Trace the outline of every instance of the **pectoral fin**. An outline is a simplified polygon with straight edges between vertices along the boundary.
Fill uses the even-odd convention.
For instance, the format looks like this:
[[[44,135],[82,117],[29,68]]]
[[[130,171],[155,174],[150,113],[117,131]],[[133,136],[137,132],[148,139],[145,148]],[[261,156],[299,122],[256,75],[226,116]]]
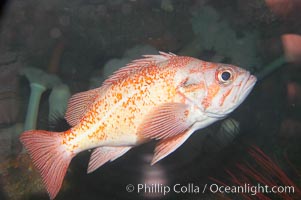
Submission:
[[[160,140],[155,149],[154,155],[152,160],[151,165],[152,165],[156,163],[167,156],[173,152],[186,141],[193,132],[194,131],[188,130],[187,131],[167,139]]]
[[[123,155],[133,147],[129,147],[125,146],[127,147],[99,147],[93,150],[92,155],[91,153],[90,161],[89,161],[87,173],[91,173],[104,164],[109,161],[113,161]]]
[[[163,139],[175,136],[183,132],[189,128],[192,124],[188,121],[189,109],[186,104],[178,103],[167,103],[158,107],[148,114],[139,128],[138,132],[145,138],[158,139]]]

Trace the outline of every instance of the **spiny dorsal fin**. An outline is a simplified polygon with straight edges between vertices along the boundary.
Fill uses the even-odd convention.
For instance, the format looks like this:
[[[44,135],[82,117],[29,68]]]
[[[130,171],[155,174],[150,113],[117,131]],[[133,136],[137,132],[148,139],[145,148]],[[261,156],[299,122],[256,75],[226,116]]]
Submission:
[[[110,85],[115,82],[125,78],[129,76],[131,74],[141,69],[142,68],[151,64],[157,64],[168,60],[172,57],[176,56],[175,54],[171,53],[167,53],[159,51],[160,54],[158,55],[143,55],[144,58],[134,60],[130,63],[116,71],[107,79],[104,81],[103,85]]]
[[[102,95],[106,89],[106,88],[107,87],[103,86],[101,87],[83,92],[78,93],[74,95],[69,99],[67,108],[65,116],[66,121],[72,126],[76,126],[74,125],[78,124],[90,107],[100,95]]]

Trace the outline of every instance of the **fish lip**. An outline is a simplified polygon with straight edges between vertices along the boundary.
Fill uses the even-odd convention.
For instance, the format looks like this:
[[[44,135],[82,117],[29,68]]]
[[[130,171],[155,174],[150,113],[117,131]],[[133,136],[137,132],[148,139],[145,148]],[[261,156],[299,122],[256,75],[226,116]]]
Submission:
[[[257,78],[253,75],[249,74],[248,78],[247,78],[245,82],[244,80],[243,86],[240,91],[239,93],[241,94],[239,95],[241,100],[244,100],[249,94],[256,83],[257,82]]]
[[[250,74],[243,88],[242,92],[251,90],[253,88],[257,81],[257,78],[255,76]]]

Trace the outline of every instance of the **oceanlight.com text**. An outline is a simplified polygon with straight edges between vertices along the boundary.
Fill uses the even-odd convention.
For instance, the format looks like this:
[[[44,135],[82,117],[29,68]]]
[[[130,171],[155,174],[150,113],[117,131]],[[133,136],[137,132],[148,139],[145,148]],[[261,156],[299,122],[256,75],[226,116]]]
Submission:
[[[209,187],[209,191],[212,193],[217,193],[236,194],[241,194],[239,193],[249,194],[253,196],[259,193],[266,194],[272,194],[283,193],[294,194],[295,190],[294,186],[269,186],[260,184],[254,185],[247,184],[245,183],[244,185],[236,186],[224,186],[216,184],[211,184]]]

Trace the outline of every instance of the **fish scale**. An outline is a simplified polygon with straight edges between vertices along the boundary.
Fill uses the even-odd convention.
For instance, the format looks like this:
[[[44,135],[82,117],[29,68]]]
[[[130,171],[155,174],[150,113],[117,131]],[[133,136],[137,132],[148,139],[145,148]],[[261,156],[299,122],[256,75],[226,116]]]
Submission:
[[[76,151],[81,151],[114,142],[118,146],[131,145],[135,145],[143,142],[144,139],[137,134],[138,127],[145,115],[156,105],[162,104],[171,101],[175,98],[175,88],[172,83],[175,73],[162,66],[160,68],[153,66],[142,69],[140,72],[125,80],[120,80],[112,84],[110,89],[108,89],[107,93],[97,100],[90,112],[85,116],[79,124],[72,128],[70,134],[77,135],[76,142],[69,140],[70,146],[74,146],[73,142],[77,144]],[[129,137],[133,138],[130,142],[122,140],[125,137]],[[168,65],[171,63],[167,63],[164,65]],[[160,91],[159,95],[156,91]],[[114,125],[118,123],[118,127]],[[152,87],[148,87],[152,84]]]
[[[213,123],[223,118],[234,110],[247,97],[257,79],[245,70],[232,65],[206,62],[190,57],[160,52],[160,55],[147,55],[141,59],[135,60],[117,71],[103,83],[102,87],[73,95],[69,101],[65,117],[72,128],[64,132],[52,132],[41,130],[32,130],[24,132],[19,138],[29,153],[35,166],[40,172],[42,179],[51,199],[55,198],[60,189],[69,164],[75,155],[85,150],[93,149],[88,166],[88,173],[92,172],[107,162],[115,160],[134,147],[154,139],[159,140],[156,147],[151,165],[157,162],[173,152],[187,140],[192,133]]]

